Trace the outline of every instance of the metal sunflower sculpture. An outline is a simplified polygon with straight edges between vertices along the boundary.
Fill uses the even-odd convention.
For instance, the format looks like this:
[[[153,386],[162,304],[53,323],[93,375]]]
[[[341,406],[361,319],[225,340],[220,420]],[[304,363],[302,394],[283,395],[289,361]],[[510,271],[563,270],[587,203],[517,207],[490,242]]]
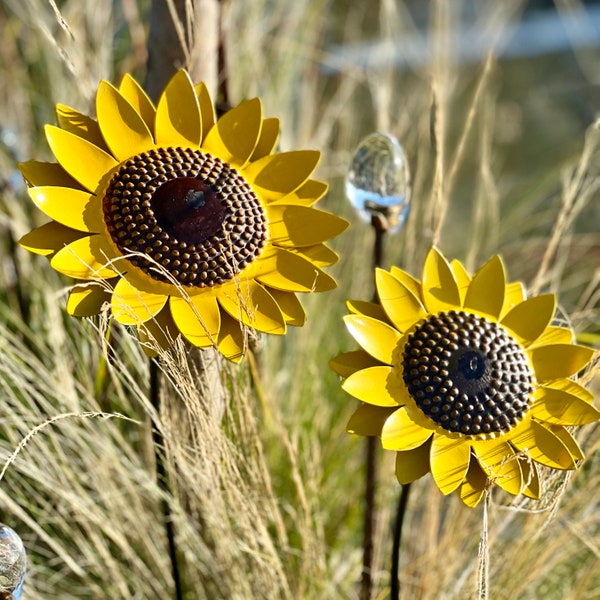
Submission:
[[[319,159],[319,151],[273,152],[279,133],[279,119],[263,118],[259,99],[246,100],[216,121],[214,107],[204,84],[194,86],[185,70],[172,77],[155,107],[135,80],[126,74],[118,89],[102,80],[96,95],[97,121],[61,104],[57,106],[58,127],[47,125],[46,137],[58,164],[31,161],[20,165],[34,203],[53,220],[25,235],[19,243],[32,252],[48,256],[54,270],[79,280],[70,293],[66,309],[74,316],[97,315],[108,302],[114,319],[122,324],[136,326],[142,342],[150,336],[166,349],[180,333],[198,347],[216,346],[226,358],[238,362],[244,354],[248,328],[272,334],[285,334],[287,326],[303,326],[306,316],[296,294],[334,289],[335,281],[321,269],[337,262],[337,255],[323,243],[347,228],[345,220],[312,207],[326,193],[327,185],[310,177]]]
[[[383,448],[396,451],[396,477],[401,484],[409,483],[430,472],[438,488],[445,494],[457,491],[465,505],[475,506],[481,499],[487,486],[492,482],[511,494],[538,498],[540,485],[536,464],[558,469],[575,469],[584,454],[567,428],[598,421],[600,413],[592,404],[593,394],[570,378],[586,367],[593,357],[593,349],[574,344],[571,329],[551,325],[556,309],[555,295],[547,294],[525,299],[521,283],[507,284],[502,260],[496,256],[471,276],[457,260],[450,263],[433,247],[426,258],[421,282],[398,268],[376,271],[376,285],[379,302],[348,302],[352,314],[345,317],[346,327],[362,349],[340,355],[331,361],[332,368],[344,378],[342,389],[363,402],[348,422],[349,433],[381,437]]]

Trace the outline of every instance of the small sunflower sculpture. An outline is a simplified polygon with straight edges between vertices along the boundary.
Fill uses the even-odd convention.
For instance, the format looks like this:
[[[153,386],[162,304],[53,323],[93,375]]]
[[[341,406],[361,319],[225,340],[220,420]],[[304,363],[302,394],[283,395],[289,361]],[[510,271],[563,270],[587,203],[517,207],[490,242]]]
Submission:
[[[117,88],[102,80],[96,95],[96,120],[62,104],[57,106],[58,126],[46,125],[46,138],[58,163],[28,162],[19,165],[34,202],[52,221],[26,234],[19,243],[29,251],[47,256],[53,269],[79,281],[70,292],[66,310],[77,317],[99,314],[107,303],[116,322],[137,327],[142,342],[151,337],[166,349],[179,334],[198,347],[216,346],[226,358],[239,362],[246,346],[248,328],[281,336],[289,326],[303,326],[306,316],[296,294],[331,290],[337,283],[321,269],[336,263],[338,256],[324,243],[344,230],[348,222],[313,206],[326,192],[327,184],[311,178],[320,156],[318,151],[274,152],[279,133],[279,119],[263,117],[259,99],[246,100],[216,120],[210,95],[203,83],[195,86],[183,69],[170,80],[155,107],[134,79],[127,74]]]
[[[434,247],[427,255],[421,281],[397,268],[376,271],[377,302],[349,301],[351,314],[345,317],[346,327],[362,349],[342,354],[331,361],[332,368],[343,377],[342,389],[363,402],[350,418],[348,432],[366,436],[380,436],[384,449],[396,451],[396,477],[404,485],[430,473],[444,495],[457,491],[465,505],[476,506],[491,483],[511,494],[539,498],[540,484],[537,465],[559,469],[575,469],[584,456],[568,428],[598,421],[600,413],[592,404],[594,396],[572,378],[592,361],[593,349],[574,344],[571,329],[552,325],[556,307],[555,295],[545,294],[526,299],[521,283],[507,283],[502,261],[496,255],[471,276],[459,261],[450,262]]]

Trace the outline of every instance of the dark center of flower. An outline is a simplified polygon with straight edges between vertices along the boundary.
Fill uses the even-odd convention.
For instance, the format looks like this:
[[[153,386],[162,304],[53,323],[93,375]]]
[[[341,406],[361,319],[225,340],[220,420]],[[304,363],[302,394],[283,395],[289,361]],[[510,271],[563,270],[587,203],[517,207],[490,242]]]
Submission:
[[[127,259],[157,281],[200,287],[210,287],[224,283],[239,273],[260,254],[267,240],[267,218],[261,203],[249,184],[237,171],[219,159],[199,150],[179,148],[159,148],[138,155],[127,161],[112,178],[103,199],[104,219],[111,238]]]
[[[410,394],[421,411],[438,425],[450,432],[474,436],[493,433],[501,434],[507,432],[523,419],[532,401],[533,377],[528,360],[521,347],[499,324],[480,316],[463,312],[451,311],[433,315],[423,321],[408,338],[403,355],[403,378]]]

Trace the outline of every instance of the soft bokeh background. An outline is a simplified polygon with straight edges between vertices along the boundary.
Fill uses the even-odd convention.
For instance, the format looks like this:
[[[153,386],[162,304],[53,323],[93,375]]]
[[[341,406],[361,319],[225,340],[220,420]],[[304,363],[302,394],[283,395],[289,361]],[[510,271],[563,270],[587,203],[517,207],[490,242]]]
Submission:
[[[326,361],[353,346],[341,323],[346,298],[368,299],[372,292],[372,230],[355,216],[344,196],[344,176],[356,143],[375,128],[393,133],[402,141],[413,175],[412,208],[405,228],[387,241],[387,261],[417,273],[431,241],[474,268],[493,253],[502,253],[512,279],[522,278],[534,291],[554,290],[582,340],[595,344],[600,333],[599,136],[596,120],[600,106],[600,3],[576,1],[468,0],[352,2],[348,0],[249,0],[221,2],[231,100],[260,95],[267,115],[282,119],[281,149],[318,148],[324,153],[318,174],[332,186],[321,206],[352,221],[352,228],[333,244],[342,259],[332,270],[341,285],[333,292],[306,298],[308,325],[280,339],[264,340],[257,364],[247,361],[223,374],[230,398],[222,421],[189,362],[180,356],[164,366],[174,410],[161,421],[175,478],[173,507],[188,598],[357,598],[360,574],[364,441],[345,434],[345,423],[357,403],[342,392]],[[79,321],[64,314],[66,282],[41,260],[16,247],[16,239],[44,218],[32,209],[15,164],[22,159],[52,160],[43,137],[43,124],[55,122],[54,104],[64,103],[91,114],[98,80],[117,82],[126,71],[144,80],[149,0],[2,0],[0,7],[0,264],[0,456],[5,460],[29,431],[46,420],[70,413],[32,436],[0,481],[0,519],[22,534],[31,562],[23,598],[169,598],[173,592],[160,509],[161,490],[154,483],[147,361],[127,331],[112,331],[115,352],[106,359],[106,321]],[[589,459],[575,475],[546,474],[544,498],[538,503],[494,496],[489,516],[489,598],[593,599],[600,596],[600,428],[588,425],[577,435]],[[427,477],[413,486],[402,547],[401,578],[403,599],[475,598],[483,511],[465,509],[455,497],[443,498]],[[393,456],[381,454],[374,575],[376,598],[388,596],[392,520],[399,489],[393,478]],[[100,411],[123,414],[135,421],[94,417]],[[198,17],[192,30],[201,36],[207,23]]]

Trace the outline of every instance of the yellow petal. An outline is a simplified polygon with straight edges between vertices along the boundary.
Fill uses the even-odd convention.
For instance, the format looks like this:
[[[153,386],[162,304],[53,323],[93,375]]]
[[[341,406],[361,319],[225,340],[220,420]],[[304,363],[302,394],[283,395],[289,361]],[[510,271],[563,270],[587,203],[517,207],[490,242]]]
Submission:
[[[550,345],[540,346],[528,351],[537,378],[539,382],[565,377],[569,377],[584,368],[590,361],[594,354],[594,350],[583,346],[568,344],[552,344]]]
[[[283,291],[272,288],[267,289],[277,303],[284,317],[287,324],[298,327],[302,327],[304,324],[306,319],[306,315],[301,303],[294,292]]]
[[[449,494],[457,489],[464,480],[469,466],[470,456],[470,445],[465,438],[452,439],[445,436],[436,434],[433,438],[431,446],[430,467],[433,478],[437,486],[444,495]]]
[[[294,191],[284,196],[272,203],[273,204],[297,205],[310,207],[317,203],[325,194],[328,189],[328,185],[324,182],[317,180],[309,179]]]
[[[136,288],[125,279],[121,278],[117,283],[112,294],[111,305],[111,311],[115,320],[125,325],[138,325],[147,321],[159,313],[165,305],[167,300],[167,296],[145,292]]]
[[[98,236],[87,236],[71,243],[57,252],[51,260],[51,265],[54,269],[63,274],[77,279],[86,280],[105,279],[117,276],[116,272],[107,266],[107,260],[102,258],[102,253],[99,246]]]
[[[392,322],[400,332],[404,332],[417,322],[428,315],[420,301],[406,285],[402,283],[391,274],[381,269],[376,269],[376,284],[378,297],[386,313]]]
[[[110,303],[110,291],[105,284],[101,284],[97,282],[89,282],[84,284],[79,284],[72,287],[70,291],[67,303],[67,310],[68,314],[78,317],[86,317],[98,314],[101,312],[105,303]]]
[[[285,320],[275,300],[268,291],[257,282],[251,280],[246,282],[241,280],[238,286],[229,286],[228,290],[217,296],[221,307],[234,318],[248,326],[263,332],[280,335],[285,334],[286,330]]]
[[[272,243],[278,246],[289,248],[310,246],[327,241],[343,232],[349,226],[348,222],[330,213],[307,207],[291,205],[272,204],[267,207],[267,214],[269,225],[269,233]]]
[[[416,278],[407,272],[395,266],[391,266],[390,271],[391,275],[397,279],[401,283],[417,298],[422,302],[423,301],[422,292],[422,286],[420,281]]]
[[[503,264],[499,256],[494,256],[480,268],[474,276],[466,292],[464,303],[464,307],[486,315],[490,315],[497,319],[500,315],[504,304],[505,286],[505,273]]]
[[[336,281],[305,258],[297,254],[281,248],[273,248],[271,256],[261,258],[261,263],[257,267],[256,279],[265,285],[284,291],[303,292],[317,292],[328,291],[336,287]]]
[[[532,347],[537,347],[542,345],[565,344],[571,344],[574,340],[573,333],[569,327],[561,327],[549,326],[544,332],[532,345]]]
[[[459,495],[463,503],[470,507],[475,507],[481,500],[484,494],[488,480],[487,476],[480,466],[476,459],[472,455],[470,462],[468,471],[464,480],[459,489]]]
[[[118,89],[122,95],[137,112],[142,118],[150,131],[154,131],[156,110],[152,102],[149,98],[146,93],[134,78],[129,74],[125,74]]]
[[[203,139],[208,133],[216,122],[216,118],[214,106],[208,89],[204,83],[200,83],[195,86],[195,91],[197,96],[201,114],[202,132]]]
[[[367,351],[371,356],[384,363],[391,364],[394,352],[402,336],[399,332],[392,327],[376,319],[367,316],[355,314],[357,315],[348,315],[344,317],[345,324],[350,333],[363,349]]]
[[[98,124],[95,120],[66,105],[58,104],[56,108],[57,121],[60,128],[76,135],[82,138],[104,150],[107,151],[106,145]]]
[[[33,230],[24,235],[18,242],[20,246],[33,253],[46,256],[53,254],[81,237],[81,232],[75,230],[67,227],[59,223],[52,221]]]
[[[547,386],[540,386],[535,393],[535,400],[531,407],[531,413],[536,419],[559,425],[578,426],[594,422],[600,420],[600,411],[577,395],[573,395],[559,388]]]
[[[259,139],[249,161],[252,162],[270,154],[275,149],[279,135],[279,119],[275,118],[268,118],[263,120]]]
[[[525,291],[522,282],[513,282],[506,284],[504,305],[502,311],[502,315],[506,314],[510,310],[516,305],[521,303],[525,298]]]
[[[353,414],[347,424],[346,428],[349,433],[364,436],[379,436],[381,432],[384,422],[393,411],[397,410],[397,408],[388,408],[378,407],[367,404],[362,404]]]
[[[197,96],[189,76],[185,70],[180,70],[169,81],[159,100],[156,113],[155,130],[155,139],[157,146],[172,146],[195,147],[199,146],[202,138],[200,110]]]
[[[369,404],[386,407],[398,407],[398,402],[391,396],[387,386],[387,379],[391,371],[391,367],[385,366],[375,366],[358,371],[348,376],[346,380],[342,383],[342,388],[348,393],[360,400]]]
[[[294,250],[294,252],[306,258],[311,262],[318,267],[323,267],[335,264],[339,261],[339,255],[327,246],[324,244],[316,244],[316,245]]]
[[[400,451],[396,453],[395,475],[400,484],[405,485],[414,481],[427,474],[430,469],[430,453],[431,443],[429,441],[413,449],[404,451]]]
[[[225,313],[221,312],[221,324],[217,342],[218,348],[222,355],[229,360],[235,363],[240,362],[245,352],[247,343],[245,330],[242,324]]]
[[[68,227],[84,232],[90,231],[84,220],[84,214],[86,207],[90,201],[91,195],[87,192],[66,187],[50,186],[41,186],[39,187],[29,188],[28,192],[34,203],[48,216],[58,222]]]
[[[28,162],[19,163],[18,167],[26,181],[32,186],[61,186],[75,188],[81,188],[80,184],[66,172],[60,164],[35,161],[26,161]]]
[[[148,357],[155,357],[157,354],[157,348],[164,351],[171,347],[179,335],[179,331],[172,319],[169,308],[165,306],[155,317],[139,325],[137,329],[139,341],[143,350]]]
[[[379,365],[379,361],[378,361],[362,350],[343,353],[334,358],[329,361],[329,367],[342,377],[347,377],[359,370]]]
[[[540,483],[539,476],[535,462],[523,457],[519,457],[523,480],[523,487],[522,494],[533,499],[538,499],[540,495]]]
[[[216,345],[221,323],[221,312],[215,297],[200,294],[189,298],[171,297],[169,301],[171,314],[174,322],[184,337],[194,345],[200,347],[207,347]]]
[[[450,263],[451,268],[454,274],[456,280],[461,300],[464,306],[464,300],[472,278],[466,269],[461,262],[454,258]]]
[[[76,135],[50,125],[46,125],[45,129],[48,142],[53,153],[63,168],[87,190],[94,192],[101,182],[118,164],[114,158],[96,146]]]
[[[542,386],[544,389],[555,390],[559,390],[571,395],[575,396],[586,403],[591,404],[594,400],[594,396],[591,392],[581,385],[570,379],[560,379],[546,383]]]
[[[254,186],[261,198],[268,202],[275,201],[290,193],[295,191],[305,183],[317,165],[320,155],[319,151],[303,150],[275,154],[267,156],[249,165],[245,170],[246,176],[254,180]]]
[[[354,314],[358,314],[374,318],[386,323],[390,322],[389,321],[388,317],[381,305],[373,302],[354,300],[349,300],[345,303],[349,311]]]
[[[405,451],[414,449],[422,445],[433,435],[433,431],[423,427],[412,420],[404,407],[401,407],[389,416],[383,427],[381,435],[382,444],[385,449],[399,451]]]
[[[453,309],[460,307],[460,296],[457,283],[452,270],[449,264],[445,258],[436,248],[432,248],[429,252],[426,258],[423,270],[423,281],[422,285],[424,302],[425,306],[430,313],[435,313]]]
[[[209,131],[204,140],[203,147],[206,151],[219,157],[225,162],[239,168],[243,167],[251,157],[255,149],[261,133],[262,121],[262,110],[259,98],[255,98],[243,102],[220,117],[215,126]]]
[[[576,466],[572,454],[559,437],[558,437],[547,428],[531,419],[530,425],[509,440],[519,450],[526,451],[533,460],[549,467],[560,469],[574,469]]]
[[[583,452],[574,438],[564,427],[555,425],[550,425],[549,428],[552,433],[563,443],[575,461],[581,461],[585,458]]]
[[[508,492],[514,495],[519,495],[523,487],[523,478],[520,463],[511,445],[504,438],[481,441],[477,440],[472,444],[480,465],[494,484],[498,485]]]
[[[136,110],[121,94],[118,90],[106,81],[100,81],[96,97],[96,109],[100,128],[105,141],[114,157],[120,162],[155,147],[151,132],[142,117]]]
[[[502,318],[501,323],[512,331],[520,341],[525,342],[527,346],[540,337],[551,321],[555,312],[556,304],[556,300],[554,294],[546,294],[533,297],[517,305],[512,309]]]

